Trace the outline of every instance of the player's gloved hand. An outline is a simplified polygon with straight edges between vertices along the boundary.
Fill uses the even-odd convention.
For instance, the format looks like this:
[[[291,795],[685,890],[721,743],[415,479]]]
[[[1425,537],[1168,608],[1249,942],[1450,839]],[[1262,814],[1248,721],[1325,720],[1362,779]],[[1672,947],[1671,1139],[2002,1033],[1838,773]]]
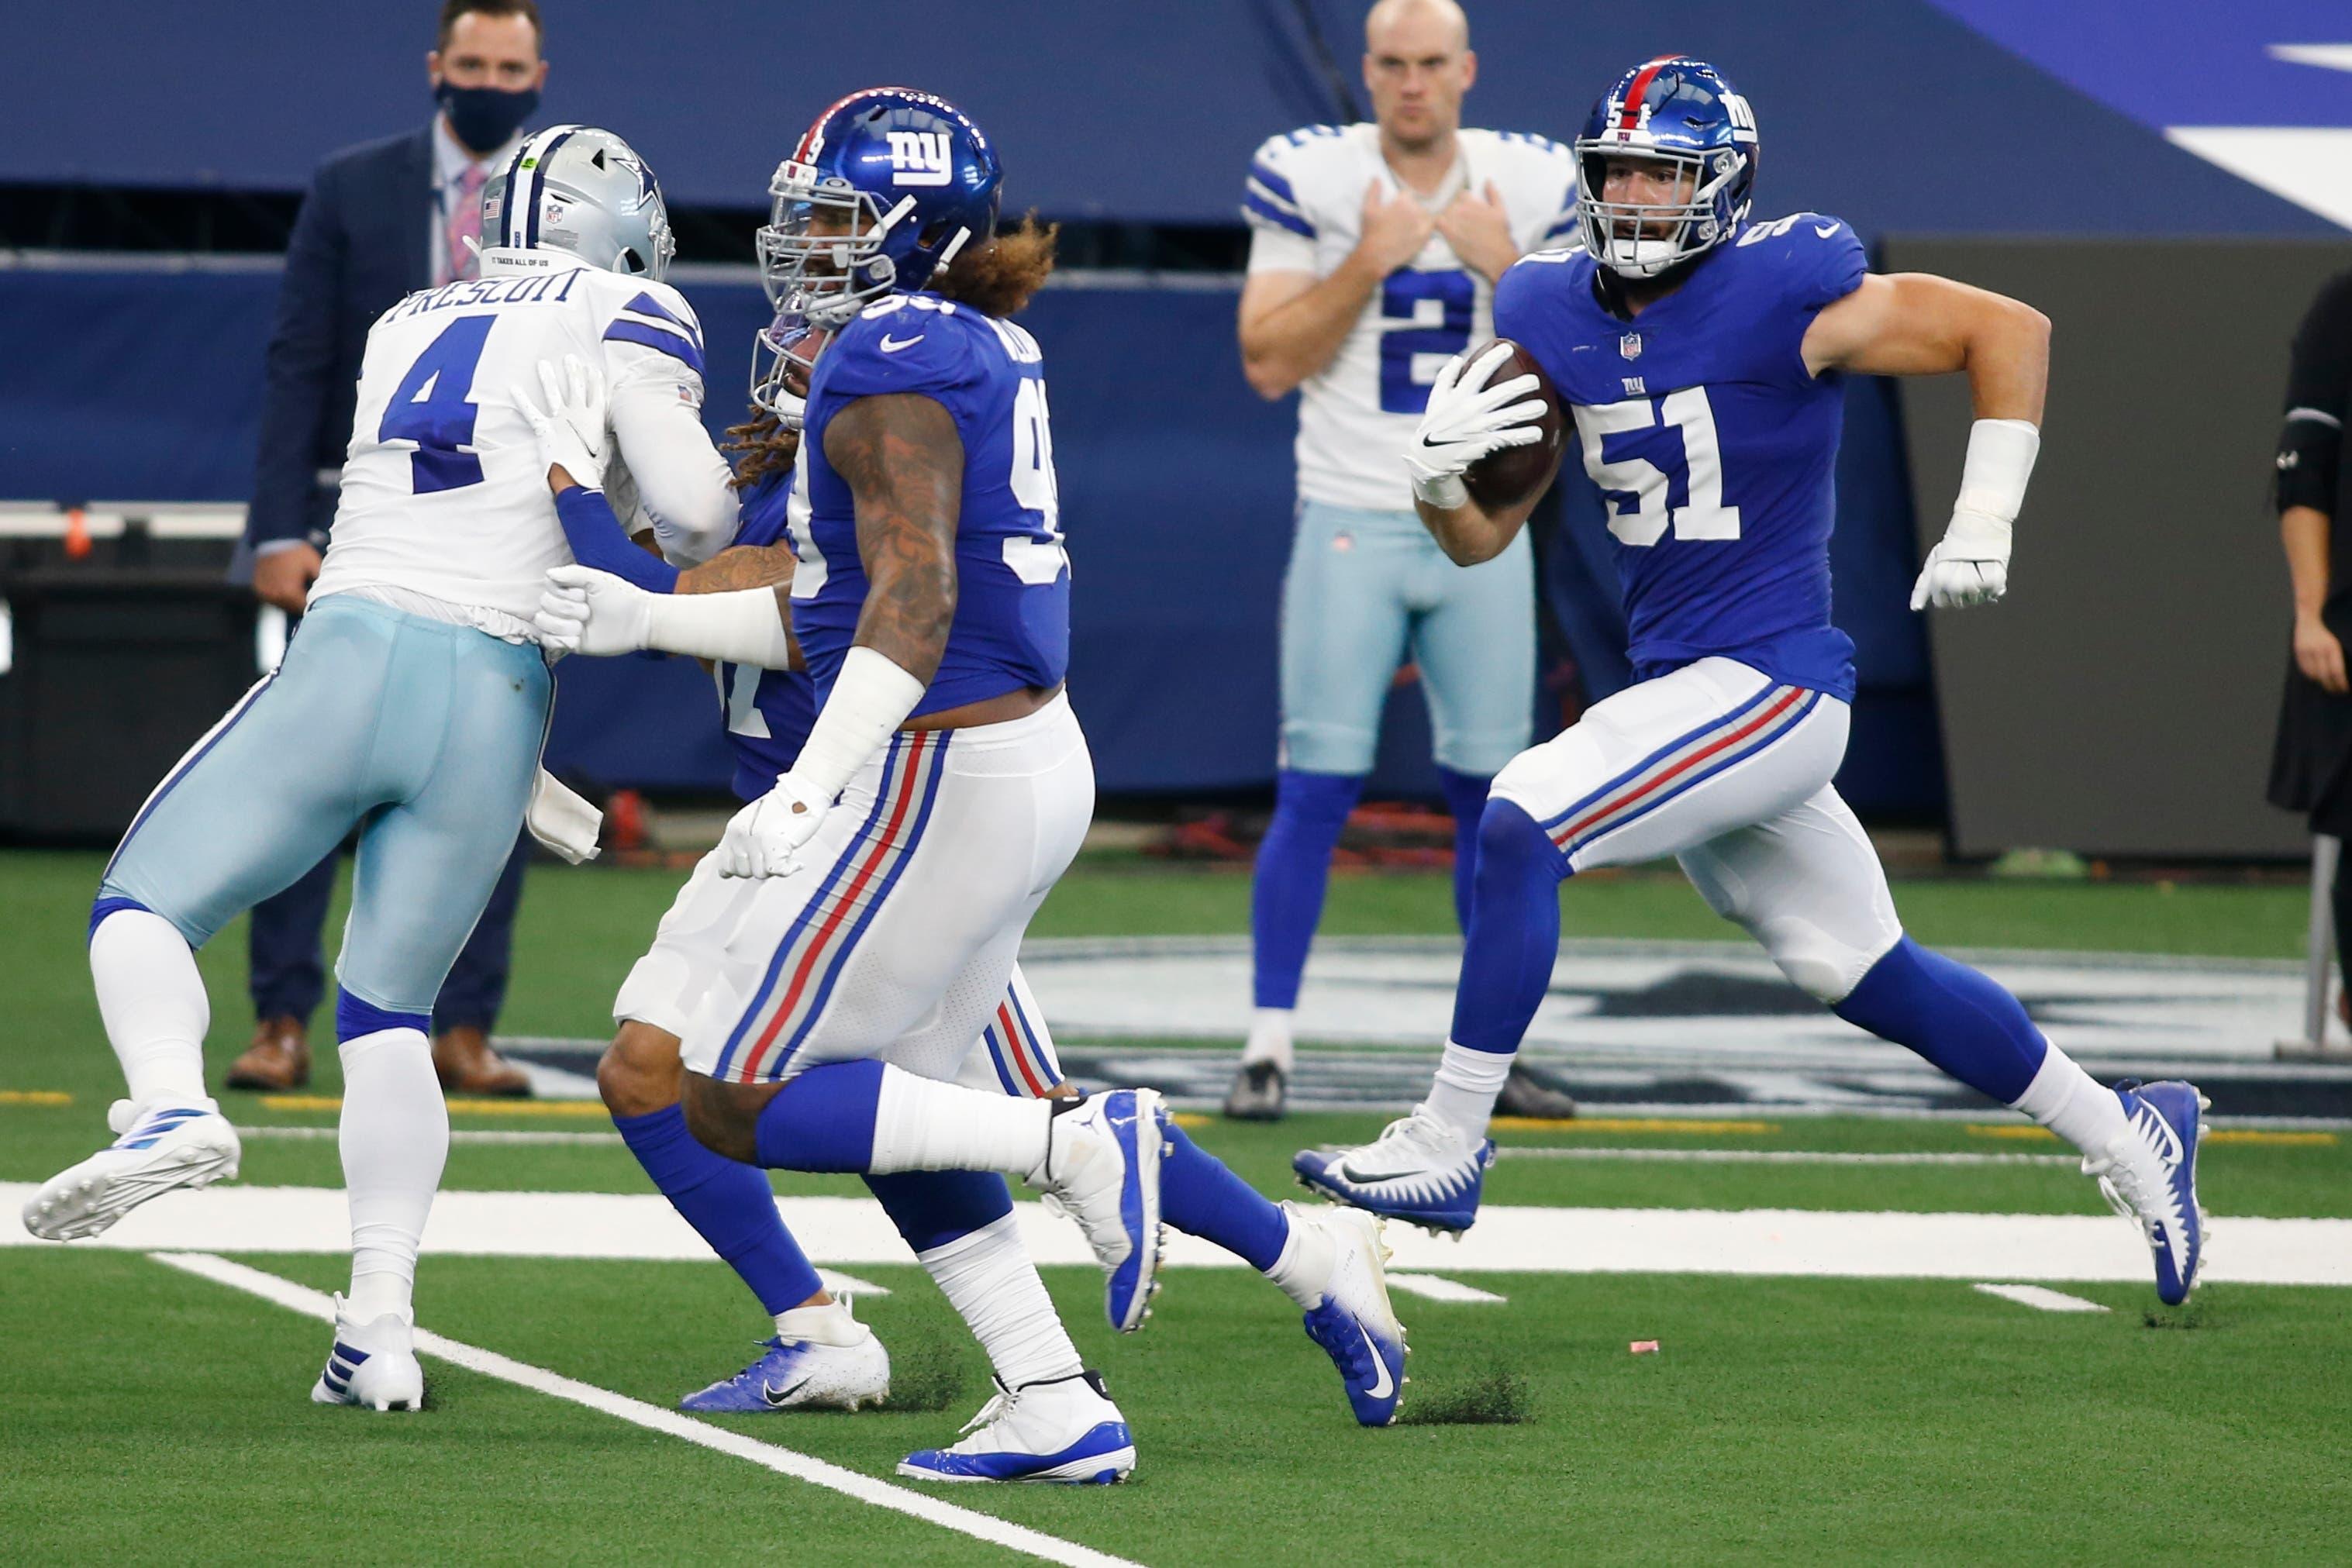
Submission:
[[[1425,412],[1403,456],[1416,496],[1432,506],[1447,511],[1465,504],[1467,492],[1461,476],[1471,465],[1499,450],[1538,442],[1543,434],[1535,423],[1545,413],[1542,400],[1527,395],[1538,391],[1538,378],[1523,374],[1489,387],[1486,380],[1511,357],[1510,345],[1497,342],[1473,358],[1457,354],[1447,361],[1433,382]]]
[[[614,574],[574,563],[551,568],[544,581],[540,607],[532,618],[544,646],[566,652],[593,655],[612,655],[630,653],[648,647],[654,594]]]
[[[729,822],[716,852],[720,874],[727,877],[765,877],[785,874],[796,866],[798,851],[814,835],[833,800],[786,772],[768,793],[740,809]]]
[[[1910,598],[1910,608],[1916,612],[1931,604],[1939,608],[1963,606],[1997,601],[2005,594],[2012,530],[2011,524],[1983,514],[1956,510],[1943,539],[1929,551]]]
[[[605,386],[600,370],[568,353],[562,361],[541,361],[536,370],[548,407],[542,413],[521,386],[510,388],[510,400],[534,432],[543,466],[566,470],[573,483],[589,489],[601,489],[605,458],[607,418]]]

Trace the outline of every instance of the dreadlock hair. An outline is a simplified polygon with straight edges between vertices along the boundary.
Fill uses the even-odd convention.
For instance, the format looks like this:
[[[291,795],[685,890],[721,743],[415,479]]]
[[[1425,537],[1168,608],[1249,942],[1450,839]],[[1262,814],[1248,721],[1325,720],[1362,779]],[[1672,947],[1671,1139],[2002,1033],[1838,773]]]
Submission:
[[[1008,319],[1023,309],[1054,268],[1058,225],[1040,225],[1033,209],[1013,227],[997,235],[986,245],[962,251],[929,279],[925,287],[949,299],[970,306],[994,319]]]
[[[776,413],[765,409],[756,409],[745,423],[728,428],[729,440],[724,449],[734,455],[731,486],[739,491],[749,489],[772,474],[791,469],[796,459],[802,432],[784,428]]]

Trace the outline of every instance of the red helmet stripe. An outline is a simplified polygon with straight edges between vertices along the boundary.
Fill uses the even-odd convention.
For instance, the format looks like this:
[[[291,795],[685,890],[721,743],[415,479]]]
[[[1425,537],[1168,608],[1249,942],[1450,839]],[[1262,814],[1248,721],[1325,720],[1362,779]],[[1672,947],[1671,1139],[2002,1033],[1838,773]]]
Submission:
[[[1619,122],[1620,129],[1631,130],[1638,127],[1640,107],[1648,87],[1664,65],[1682,57],[1671,55],[1655,57],[1642,67],[1627,89],[1622,102]]]
[[[804,163],[813,160],[822,148],[825,130],[832,116],[845,106],[873,90],[869,89],[858,90],[844,96],[826,107],[812,123],[796,146],[792,161]]]

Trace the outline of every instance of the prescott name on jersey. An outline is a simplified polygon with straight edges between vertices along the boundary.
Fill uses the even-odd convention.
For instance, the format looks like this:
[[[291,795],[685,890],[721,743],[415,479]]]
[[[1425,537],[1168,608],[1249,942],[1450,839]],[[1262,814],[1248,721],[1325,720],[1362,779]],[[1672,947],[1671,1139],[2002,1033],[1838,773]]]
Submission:
[[[531,430],[510,399],[514,387],[539,398],[538,364],[570,354],[603,368],[614,437],[665,553],[687,565],[712,554],[734,527],[727,465],[700,425],[704,341],[695,313],[677,291],[656,281],[571,264],[568,257],[494,250],[484,256],[485,277],[414,294],[386,311],[369,331],[331,542],[312,595],[383,587],[512,618],[527,631],[548,569],[572,561]]]
[[[826,428],[848,403],[869,395],[918,394],[939,402],[951,416],[964,453],[963,489],[956,538],[957,604],[941,662],[914,716],[940,712],[1027,687],[1054,688],[1066,678],[1069,646],[1069,565],[1060,528],[1042,350],[1024,329],[929,292],[887,296],[841,329],[818,358],[811,379],[803,445],[810,512],[787,525],[797,563],[792,589],[793,630],[822,701],[850,648],[868,586],[857,545],[851,487],[824,455]]]
[[[1696,262],[1681,286],[1630,319],[1612,311],[1596,290],[1595,262],[1584,251],[1546,251],[1525,257],[1506,274],[1495,298],[1496,329],[1532,352],[1571,410],[1586,470],[1601,491],[1623,595],[1636,677],[1646,679],[1712,654],[1737,658],[1779,681],[1853,699],[1853,642],[1832,625],[1828,545],[1834,520],[1834,471],[1842,428],[1843,377],[1809,373],[1801,343],[1820,309],[1858,288],[1867,269],[1862,246],[1850,227],[1835,218],[1803,213],[1750,225]]]
[[[1426,404],[1429,383],[1448,357],[1493,334],[1491,285],[1462,261],[1442,234],[1433,230],[1419,256],[1387,277],[1328,365],[1302,384],[1296,451],[1298,489],[1302,498],[1341,507],[1402,511],[1412,508],[1411,490],[1399,459]],[[1360,242],[1365,191],[1376,181],[1391,195],[1401,187],[1381,154],[1377,125],[1360,123],[1344,127],[1311,126],[1267,140],[1253,156],[1242,211],[1254,230],[1248,270],[1331,274]],[[1437,212],[1465,191],[1481,195],[1490,182],[1501,197],[1513,241],[1522,252],[1574,234],[1575,169],[1570,151],[1538,135],[1463,129],[1455,167],[1424,204]]]

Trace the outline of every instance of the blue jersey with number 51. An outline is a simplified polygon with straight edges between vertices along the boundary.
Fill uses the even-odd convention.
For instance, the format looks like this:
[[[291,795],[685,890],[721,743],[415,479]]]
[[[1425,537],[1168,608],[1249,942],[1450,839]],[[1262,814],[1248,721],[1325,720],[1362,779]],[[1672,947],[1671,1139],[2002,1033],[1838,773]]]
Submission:
[[[1835,512],[1833,476],[1842,430],[1843,378],[1808,372],[1800,346],[1819,310],[1859,287],[1867,267],[1858,237],[1839,219],[1803,213],[1748,226],[1696,264],[1680,287],[1630,319],[1614,312],[1597,291],[1593,258],[1582,252],[1539,252],[1513,266],[1496,289],[1496,330],[1532,352],[1572,412],[1585,469],[1601,490],[1623,594],[1637,678],[1650,678],[1708,655],[1734,657],[1781,682],[1853,698],[1853,642],[1831,624],[1829,545]]]
[[[824,455],[828,429],[844,408],[862,398],[910,393],[934,400],[950,415],[962,447],[964,473],[955,548],[958,590],[955,612],[940,667],[914,714],[936,713],[1024,688],[1059,685],[1068,664],[1070,570],[1061,534],[1041,350],[1024,329],[929,293],[891,295],[865,310],[825,346],[812,374],[803,441],[811,514],[788,528],[798,562],[793,587],[794,629],[822,702],[851,646],[868,585],[859,552],[851,487]]]

